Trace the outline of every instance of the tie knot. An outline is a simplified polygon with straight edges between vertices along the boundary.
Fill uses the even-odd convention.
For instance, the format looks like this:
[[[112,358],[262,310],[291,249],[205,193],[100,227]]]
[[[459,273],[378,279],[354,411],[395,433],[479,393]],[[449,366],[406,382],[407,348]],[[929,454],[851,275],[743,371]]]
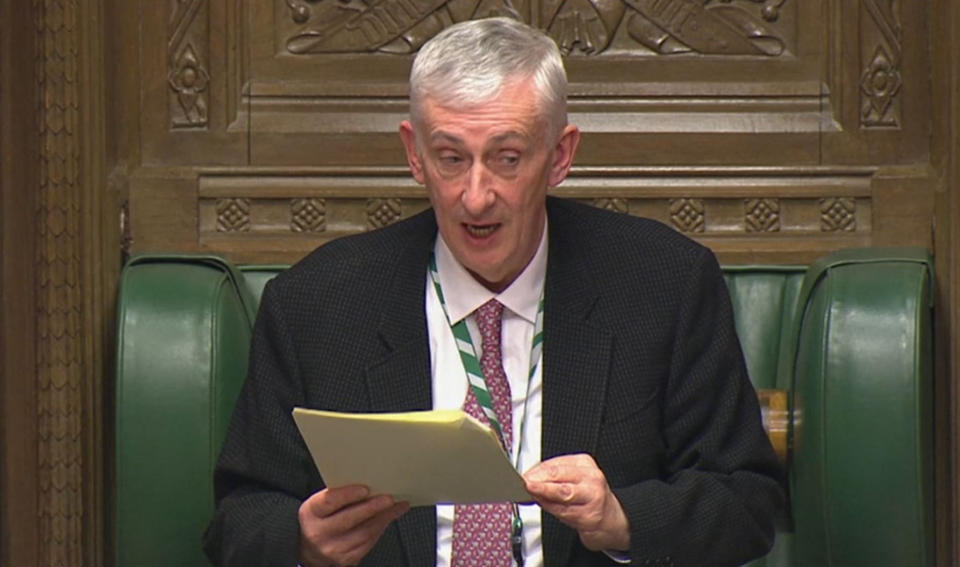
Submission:
[[[504,307],[500,302],[495,299],[491,299],[476,310],[476,321],[482,338],[485,343],[493,338],[495,344],[499,344],[499,339],[501,326],[502,314]]]

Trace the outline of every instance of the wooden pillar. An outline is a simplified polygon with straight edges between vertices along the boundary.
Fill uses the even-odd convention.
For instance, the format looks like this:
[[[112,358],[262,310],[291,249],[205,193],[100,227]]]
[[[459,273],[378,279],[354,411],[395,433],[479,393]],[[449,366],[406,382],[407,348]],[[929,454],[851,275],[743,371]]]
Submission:
[[[960,31],[960,4],[949,0],[937,0],[931,4],[931,30],[929,47],[932,60],[933,116],[933,131],[931,165],[938,174],[938,185],[935,196],[934,231],[935,268],[937,282],[936,333],[935,432],[937,511],[937,544],[938,566],[960,565],[960,550],[956,544],[960,539],[960,495],[958,488],[960,444],[960,152],[960,41],[957,36]]]
[[[0,557],[4,565],[102,565],[105,557],[104,398],[113,297],[119,265],[119,213],[113,213],[104,173],[103,35],[102,0],[0,0],[0,77],[0,132],[2,164],[2,332],[0,338],[3,470],[0,492],[2,534]]]
[[[18,0],[0,0],[0,464],[0,565],[38,565],[39,525],[37,519],[37,408],[34,376],[36,367],[34,274],[36,189],[39,183],[39,139],[36,126],[36,111],[39,98],[35,77],[33,9],[31,3]]]

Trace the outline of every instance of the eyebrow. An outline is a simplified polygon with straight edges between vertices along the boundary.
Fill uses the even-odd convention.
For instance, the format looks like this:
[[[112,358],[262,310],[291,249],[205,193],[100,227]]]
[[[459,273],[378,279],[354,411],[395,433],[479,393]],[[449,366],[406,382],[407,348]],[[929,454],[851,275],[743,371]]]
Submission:
[[[443,131],[439,131],[429,135],[429,142],[434,143],[440,141],[444,141],[456,144],[462,144],[463,140],[459,136]],[[530,140],[529,136],[514,130],[510,130],[496,135],[491,138],[491,142],[496,143],[501,143],[507,140],[513,139]]]
[[[457,136],[443,131],[439,131],[431,134],[427,140],[432,143],[439,141],[445,141],[457,144],[461,144],[463,140]]]
[[[507,140],[517,138],[526,141],[530,139],[529,136],[517,131],[508,131],[501,134],[494,136],[491,141],[497,143],[503,142]]]

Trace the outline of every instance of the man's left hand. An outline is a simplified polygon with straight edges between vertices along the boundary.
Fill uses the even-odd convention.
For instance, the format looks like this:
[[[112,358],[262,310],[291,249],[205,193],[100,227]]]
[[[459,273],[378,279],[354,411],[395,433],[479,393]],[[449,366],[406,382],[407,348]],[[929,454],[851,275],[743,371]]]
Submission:
[[[596,551],[626,551],[630,549],[630,537],[629,522],[620,503],[611,490],[603,473],[589,454],[576,454],[556,457],[542,462],[529,469],[524,475],[527,490],[541,507],[577,531],[583,544],[589,549]]]

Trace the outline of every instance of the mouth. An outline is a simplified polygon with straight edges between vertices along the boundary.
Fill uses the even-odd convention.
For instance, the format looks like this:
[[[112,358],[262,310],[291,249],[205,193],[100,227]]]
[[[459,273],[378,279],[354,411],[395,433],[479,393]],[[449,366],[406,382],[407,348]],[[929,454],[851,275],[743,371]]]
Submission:
[[[498,222],[494,224],[464,224],[464,226],[469,235],[475,238],[484,238],[489,236],[501,226]]]

